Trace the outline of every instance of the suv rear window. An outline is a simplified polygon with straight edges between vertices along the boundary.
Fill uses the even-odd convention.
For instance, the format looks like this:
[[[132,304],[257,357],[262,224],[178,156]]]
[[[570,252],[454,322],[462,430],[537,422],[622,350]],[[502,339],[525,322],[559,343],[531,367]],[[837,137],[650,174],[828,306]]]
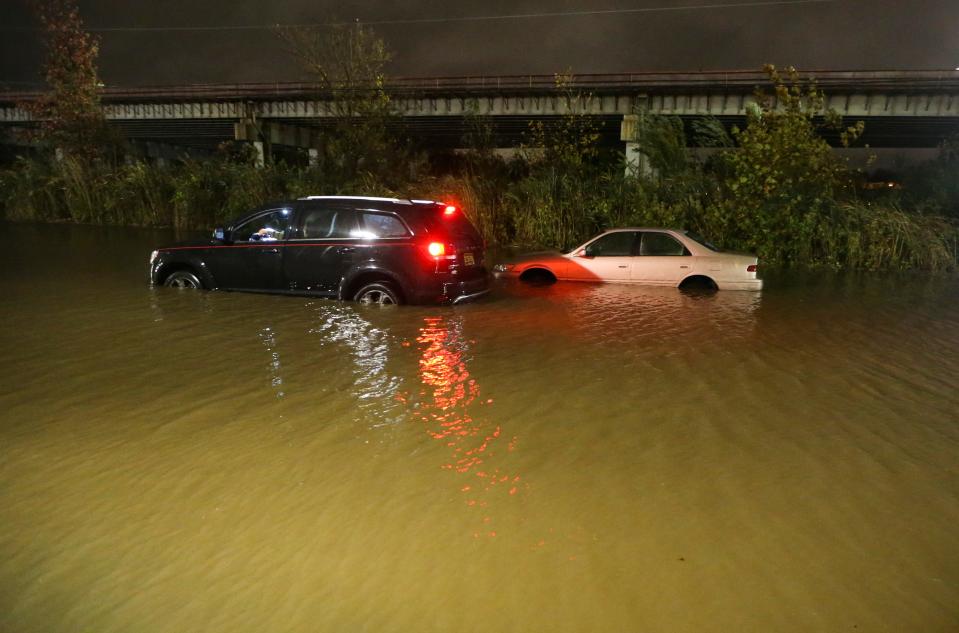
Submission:
[[[360,228],[364,235],[368,235],[372,237],[385,238],[407,237],[410,233],[401,220],[394,216],[389,214],[366,211],[359,211],[360,219]]]
[[[457,208],[453,213],[448,215],[444,214],[444,205],[418,205],[415,210],[417,221],[425,226],[426,230],[433,233],[469,241],[481,245],[483,241],[479,233],[471,223],[461,209]]]

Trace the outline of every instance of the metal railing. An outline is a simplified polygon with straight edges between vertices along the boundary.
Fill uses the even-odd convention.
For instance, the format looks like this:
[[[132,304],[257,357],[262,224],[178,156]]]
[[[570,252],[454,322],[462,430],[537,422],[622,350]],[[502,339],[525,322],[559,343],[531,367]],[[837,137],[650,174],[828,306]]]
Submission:
[[[748,92],[759,86],[770,86],[766,73],[751,70],[733,71],[678,72],[657,72],[575,75],[569,83],[559,86],[555,75],[523,75],[420,77],[403,77],[390,80],[386,89],[396,96],[452,96],[506,93],[549,93],[565,89],[584,90],[597,93],[629,92],[640,93],[672,92],[683,93],[706,91]],[[107,86],[101,91],[104,102],[211,100],[262,100],[320,98],[330,97],[330,91],[313,82],[274,82],[270,83],[240,83],[149,86]],[[883,71],[801,71],[800,78],[814,81],[824,90],[838,92],[870,92],[893,91],[901,93],[959,93],[959,71],[946,70]],[[0,91],[0,103],[12,104],[35,99],[43,91],[18,89]]]

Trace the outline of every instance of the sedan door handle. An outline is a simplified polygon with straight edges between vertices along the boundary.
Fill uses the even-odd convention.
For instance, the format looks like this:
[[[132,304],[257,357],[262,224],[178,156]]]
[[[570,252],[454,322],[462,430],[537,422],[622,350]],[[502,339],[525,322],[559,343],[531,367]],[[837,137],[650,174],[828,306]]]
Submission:
[[[619,265],[618,268],[628,268],[628,265]]]
[[[260,253],[267,254],[275,254],[279,253],[279,249],[277,248],[272,248],[268,249],[261,249]]]

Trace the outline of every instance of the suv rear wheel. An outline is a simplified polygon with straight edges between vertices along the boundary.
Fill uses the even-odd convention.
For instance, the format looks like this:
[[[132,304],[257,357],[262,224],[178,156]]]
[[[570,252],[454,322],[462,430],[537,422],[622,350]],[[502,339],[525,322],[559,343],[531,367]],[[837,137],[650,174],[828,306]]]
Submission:
[[[373,282],[362,286],[354,295],[353,300],[360,303],[369,304],[392,305],[401,303],[398,292],[388,282]]]

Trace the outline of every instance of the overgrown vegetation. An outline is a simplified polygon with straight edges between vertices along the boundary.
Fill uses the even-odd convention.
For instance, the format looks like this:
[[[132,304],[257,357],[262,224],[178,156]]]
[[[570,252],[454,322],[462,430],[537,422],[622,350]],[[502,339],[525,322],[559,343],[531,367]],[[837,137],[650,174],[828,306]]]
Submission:
[[[312,74],[323,96],[333,96],[334,123],[323,131],[318,163],[308,167],[274,162],[258,168],[252,154],[232,146],[205,160],[185,160],[162,166],[131,159],[116,161],[85,157],[82,151],[51,151],[71,147],[67,133],[82,116],[49,136],[48,152],[21,158],[0,174],[0,199],[7,219],[17,221],[55,221],[207,229],[268,200],[318,193],[384,195],[453,200],[466,210],[489,243],[569,247],[608,227],[630,225],[682,227],[700,232],[726,248],[758,253],[765,264],[858,269],[955,269],[959,239],[959,145],[950,141],[933,164],[906,171],[903,190],[864,191],[856,185],[860,177],[824,142],[821,127],[830,126],[847,145],[863,132],[861,123],[845,128],[835,115],[825,110],[823,95],[815,86],[802,83],[794,72],[767,67],[772,93],[759,93],[742,129],[726,130],[717,120],[705,119],[686,124],[680,119],[640,113],[640,148],[650,169],[629,173],[621,150],[602,147],[590,106],[591,95],[578,91],[570,73],[557,76],[556,92],[566,112],[556,121],[531,125],[522,152],[508,160],[495,154],[497,143],[491,122],[473,111],[467,118],[469,131],[461,144],[468,149],[440,168],[405,138],[385,86],[386,45],[367,26],[337,25],[322,31],[285,31],[281,36]],[[48,79],[53,87],[84,84],[76,89],[86,94],[94,57],[74,68],[75,80]],[[54,0],[58,6],[69,6],[69,0]],[[46,109],[51,121],[61,115]]]

